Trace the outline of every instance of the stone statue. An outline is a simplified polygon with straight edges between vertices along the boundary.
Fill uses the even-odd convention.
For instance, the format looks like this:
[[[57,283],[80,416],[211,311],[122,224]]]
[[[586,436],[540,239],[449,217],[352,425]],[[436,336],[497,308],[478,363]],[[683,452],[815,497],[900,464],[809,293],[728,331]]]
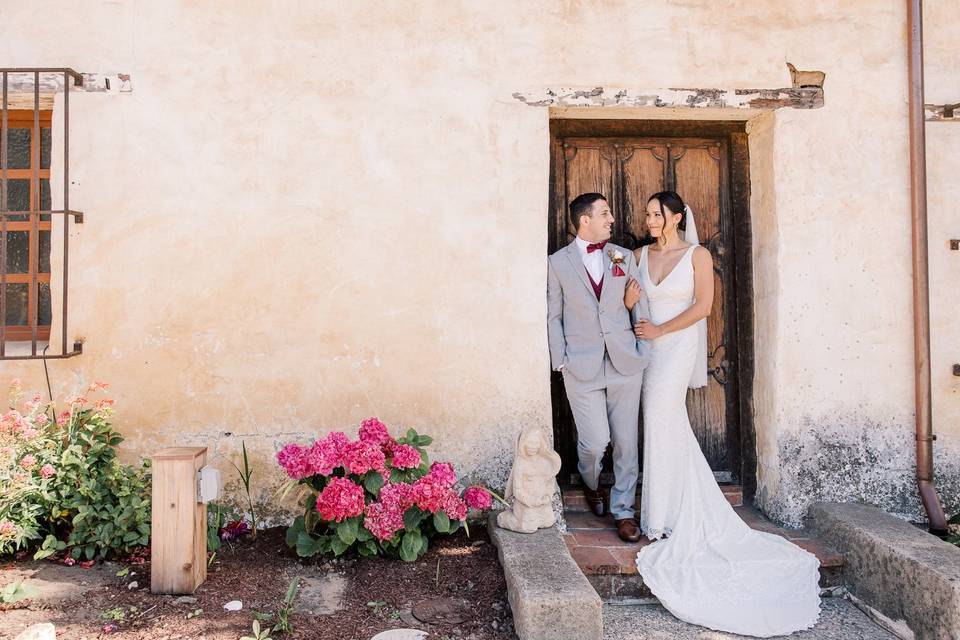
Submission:
[[[519,436],[514,462],[506,488],[505,498],[514,497],[513,507],[504,511],[497,515],[497,524],[502,528],[523,533],[533,533],[539,529],[552,526],[555,522],[555,515],[552,504],[556,483],[556,475],[559,471],[561,464],[560,456],[553,450],[543,430],[535,427],[524,430]]]

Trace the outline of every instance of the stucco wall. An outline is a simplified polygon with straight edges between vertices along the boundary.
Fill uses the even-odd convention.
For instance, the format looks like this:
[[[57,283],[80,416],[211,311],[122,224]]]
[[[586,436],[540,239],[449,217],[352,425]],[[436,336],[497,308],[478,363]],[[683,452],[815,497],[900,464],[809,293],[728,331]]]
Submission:
[[[757,347],[756,393],[760,502],[778,518],[796,523],[812,497],[866,498],[899,513],[919,514],[912,486],[912,377],[904,13],[902,1],[838,2],[498,3],[480,8],[463,3],[248,3],[222,8],[214,3],[70,3],[43,0],[4,8],[0,58],[6,66],[68,65],[83,71],[131,73],[130,95],[76,94],[72,100],[72,204],[89,215],[71,239],[71,335],[87,339],[82,357],[49,364],[55,396],[93,379],[111,381],[130,455],[170,444],[208,444],[216,455],[235,455],[243,438],[261,463],[283,442],[347,427],[370,415],[437,436],[434,457],[451,458],[464,471],[502,482],[517,429],[528,424],[551,425],[544,301],[549,111],[512,100],[512,92],[554,86],[709,87],[781,87],[789,84],[784,62],[827,72],[826,107],[809,111],[782,110],[751,122]],[[950,123],[930,125],[934,376],[938,461],[953,510],[959,507],[960,400],[949,368],[960,333],[952,319],[949,283],[957,281],[957,255],[944,251],[946,234],[956,235],[956,185],[946,159],[960,152],[960,130]],[[959,100],[958,17],[940,0],[928,3],[928,94],[946,102]],[[3,363],[3,372],[42,388],[40,363]]]

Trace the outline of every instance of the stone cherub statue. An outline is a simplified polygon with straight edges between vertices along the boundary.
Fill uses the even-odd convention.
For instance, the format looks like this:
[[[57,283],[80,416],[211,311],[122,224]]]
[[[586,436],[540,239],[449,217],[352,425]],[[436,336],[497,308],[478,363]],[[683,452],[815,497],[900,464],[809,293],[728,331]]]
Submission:
[[[556,484],[556,477],[561,465],[561,458],[552,448],[542,428],[536,427],[525,429],[519,436],[513,466],[506,487],[505,498],[514,497],[513,506],[497,515],[497,524],[502,528],[523,533],[533,533],[539,529],[552,526],[555,522],[552,500]]]

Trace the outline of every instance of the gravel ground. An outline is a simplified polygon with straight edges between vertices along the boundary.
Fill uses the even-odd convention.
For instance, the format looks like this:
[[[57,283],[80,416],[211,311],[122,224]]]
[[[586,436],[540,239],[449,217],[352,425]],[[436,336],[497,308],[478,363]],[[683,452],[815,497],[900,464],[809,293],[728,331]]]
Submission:
[[[734,640],[746,637],[711,630],[681,622],[658,604],[628,605],[608,605],[604,605],[604,640]],[[898,640],[895,636],[872,622],[860,609],[844,598],[823,598],[820,621],[813,629],[787,636],[778,636],[792,640]]]

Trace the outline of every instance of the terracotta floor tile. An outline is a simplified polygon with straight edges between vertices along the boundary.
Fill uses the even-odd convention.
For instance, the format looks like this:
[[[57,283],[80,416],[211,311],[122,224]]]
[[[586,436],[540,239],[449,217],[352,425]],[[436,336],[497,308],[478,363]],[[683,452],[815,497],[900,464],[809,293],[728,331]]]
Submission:
[[[843,557],[836,550],[817,540],[807,539],[798,539],[791,541],[795,544],[816,555],[820,561],[822,567],[838,567],[843,565]]]
[[[645,543],[639,543],[630,547],[610,548],[609,551],[618,562],[620,566],[620,573],[624,575],[634,575],[638,573],[636,565],[636,559],[639,549],[650,542],[644,538]]]
[[[593,546],[616,547],[625,544],[619,537],[616,529],[594,530],[593,531],[583,530],[578,530],[573,532],[575,536],[577,543],[584,546]]]
[[[565,513],[564,516],[566,520],[568,529],[573,530],[587,530],[610,529],[615,529],[615,524],[612,517],[599,518],[588,512],[584,513]]]
[[[583,572],[590,574],[612,574],[619,573],[620,569],[620,564],[606,548],[600,547],[592,547],[578,546],[571,551],[571,555]]]

